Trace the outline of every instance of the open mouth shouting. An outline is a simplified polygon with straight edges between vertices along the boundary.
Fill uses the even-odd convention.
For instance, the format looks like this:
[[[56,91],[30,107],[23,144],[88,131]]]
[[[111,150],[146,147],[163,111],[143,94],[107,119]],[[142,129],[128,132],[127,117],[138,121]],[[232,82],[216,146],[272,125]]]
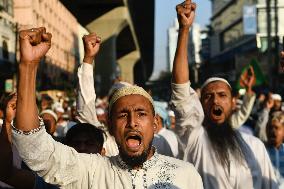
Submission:
[[[213,106],[211,109],[210,116],[213,121],[217,121],[221,119],[222,119],[223,115],[222,117],[223,113],[223,108],[220,106]]]
[[[126,141],[126,145],[129,150],[132,151],[138,151],[142,143],[142,137],[140,133],[135,131],[136,132],[131,131],[133,132],[128,132],[125,137]]]

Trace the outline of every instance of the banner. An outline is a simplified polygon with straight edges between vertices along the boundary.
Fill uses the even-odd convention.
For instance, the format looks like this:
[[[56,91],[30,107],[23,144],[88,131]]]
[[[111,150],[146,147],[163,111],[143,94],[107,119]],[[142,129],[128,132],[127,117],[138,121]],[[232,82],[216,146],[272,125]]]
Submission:
[[[243,21],[244,35],[255,35],[257,32],[257,10],[255,5],[245,5],[243,8]]]

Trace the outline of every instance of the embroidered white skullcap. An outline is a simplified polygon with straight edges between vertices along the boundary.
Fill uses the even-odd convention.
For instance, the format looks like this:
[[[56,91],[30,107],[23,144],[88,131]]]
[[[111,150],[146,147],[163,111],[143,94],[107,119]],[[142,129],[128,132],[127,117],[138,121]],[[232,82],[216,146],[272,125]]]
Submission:
[[[272,94],[271,96],[273,100],[283,101],[282,100],[282,99],[281,95],[277,94]]]
[[[41,117],[43,114],[48,114],[52,116],[55,120],[57,123],[58,118],[55,112],[49,109],[45,109],[47,110],[43,110],[40,114]]]
[[[125,86],[131,86],[133,85],[127,82],[122,81],[114,83],[109,91],[109,92],[108,96],[112,96],[113,93],[117,90]]]
[[[113,105],[119,98],[130,95],[141,95],[148,99],[154,108],[154,103],[152,97],[141,87],[132,85],[130,86],[125,86],[120,88],[113,92],[113,93],[109,101],[109,113],[111,110]]]
[[[205,87],[210,83],[214,82],[219,81],[226,83],[230,88],[231,89],[232,89],[231,85],[229,83],[226,79],[218,77],[210,77],[212,78],[208,78],[201,87],[201,90]]]

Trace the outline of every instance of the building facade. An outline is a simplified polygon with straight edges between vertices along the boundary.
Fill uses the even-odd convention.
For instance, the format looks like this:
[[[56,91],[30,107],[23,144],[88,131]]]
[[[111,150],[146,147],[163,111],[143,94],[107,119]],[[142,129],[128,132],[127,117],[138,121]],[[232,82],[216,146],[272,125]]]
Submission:
[[[191,78],[193,83],[199,83],[199,76],[198,71],[200,67],[200,65],[202,61],[200,53],[201,53],[202,41],[202,34],[200,25],[194,23],[191,28],[189,35],[188,54],[188,62],[190,66],[192,73],[191,75],[194,76]],[[168,29],[168,71],[171,72],[172,70],[175,53],[177,44],[178,36],[179,25],[177,19],[176,19],[173,26]]]
[[[10,81],[13,79],[16,65],[15,59],[16,37],[16,32],[15,28],[16,28],[15,22],[13,16],[14,16],[13,7],[13,0],[0,0],[0,94],[6,92],[11,92],[13,85]]]
[[[48,32],[52,33],[52,43],[51,48],[44,59],[41,63],[39,70],[38,86],[40,90],[55,89],[64,89],[73,87],[72,81],[74,77],[74,70],[79,61],[79,50],[78,43],[79,25],[76,19],[62,3],[58,0],[14,0],[14,15],[15,19],[18,24],[18,30],[36,27],[45,27]]]
[[[232,82],[235,82],[238,78],[243,67],[250,63],[252,59],[256,59],[258,61],[262,71],[268,78],[272,78],[271,73],[277,72],[277,78],[281,78],[281,74],[277,66],[277,59],[284,34],[284,21],[280,19],[276,21],[275,15],[279,18],[283,17],[284,11],[284,1],[278,0],[270,0],[270,14],[267,13],[267,7],[266,0],[212,0],[212,10],[210,38],[210,66],[211,74],[218,74],[222,73],[226,78]],[[275,81],[272,79],[268,79],[271,86],[275,86]],[[270,23],[270,30],[268,30],[268,23]],[[276,43],[275,36],[279,36]],[[276,33],[275,28],[278,28]],[[274,41],[272,45],[271,41]],[[275,12],[276,9],[277,15]]]
[[[177,19],[175,19],[173,26],[168,29],[168,71],[171,72],[173,67],[173,63],[176,49],[178,36],[178,32],[179,24]]]

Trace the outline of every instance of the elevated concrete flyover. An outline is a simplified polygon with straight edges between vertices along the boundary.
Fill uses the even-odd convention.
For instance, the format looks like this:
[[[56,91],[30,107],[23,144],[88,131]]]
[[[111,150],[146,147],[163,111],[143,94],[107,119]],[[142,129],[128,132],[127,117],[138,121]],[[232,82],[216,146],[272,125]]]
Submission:
[[[122,79],[123,80],[143,86],[151,75],[153,70],[154,56],[154,10],[155,0],[143,0],[145,1],[134,0],[60,0],[75,16],[81,25],[82,25],[90,32],[95,32],[102,37],[103,42],[98,56],[96,59],[96,66],[95,73],[96,89],[99,95],[106,95],[114,79],[120,74]]]

